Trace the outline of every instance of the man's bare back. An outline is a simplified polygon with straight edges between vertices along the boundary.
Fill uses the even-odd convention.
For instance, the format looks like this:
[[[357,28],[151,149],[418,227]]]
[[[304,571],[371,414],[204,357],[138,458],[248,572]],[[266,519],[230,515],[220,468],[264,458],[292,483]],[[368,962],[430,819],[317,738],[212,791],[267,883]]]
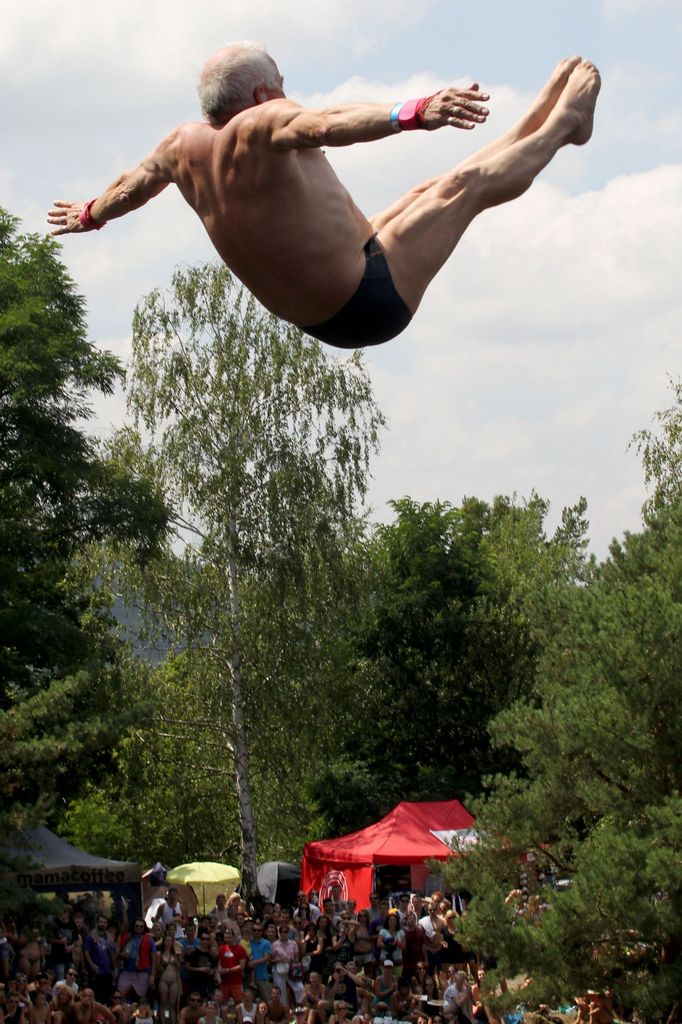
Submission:
[[[304,109],[283,96],[283,81],[272,59],[254,44],[236,44],[213,56],[202,73],[200,92],[207,123],[184,124],[175,129],[138,168],[116,180],[99,198],[88,203],[57,201],[47,217],[57,235],[90,230],[141,206],[173,182],[201,219],[220,257],[267,309],[324,340],[345,347],[379,343],[405,328],[431,280],[449,257],[469,223],[481,211],[519,196],[563,145],[588,141],[600,82],[597,68],[577,57],[561,62],[525,117],[503,137],[457,167],[414,188],[381,214],[368,219],[357,207],[328,162],[322,148],[378,140],[409,129],[472,128],[488,119],[487,97],[475,82],[469,89],[450,88],[405,104],[350,104],[318,111]]]
[[[321,321],[353,292],[362,274],[363,246],[373,233],[372,225],[355,205],[320,148],[290,149],[276,144],[279,131],[302,109],[286,99],[275,99],[238,114],[222,127],[196,123],[179,126],[168,154],[169,172],[188,203],[196,210],[222,260],[266,307],[284,319],[300,324]]]

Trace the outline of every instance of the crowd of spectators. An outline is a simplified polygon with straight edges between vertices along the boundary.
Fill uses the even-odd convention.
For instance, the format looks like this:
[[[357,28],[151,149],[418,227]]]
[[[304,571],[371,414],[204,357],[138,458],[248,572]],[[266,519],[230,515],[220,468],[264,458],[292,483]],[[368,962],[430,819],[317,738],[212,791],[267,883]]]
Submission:
[[[34,931],[16,933],[9,922],[0,931],[0,1024],[373,1024],[378,1018],[422,1024],[496,1024],[484,1001],[485,969],[476,956],[466,951],[458,940],[458,914],[439,892],[426,899],[408,892],[390,899],[373,892],[366,908],[340,899],[338,889],[318,904],[317,893],[300,893],[293,909],[266,902],[257,913],[248,911],[238,894],[218,896],[213,911],[197,919],[186,915],[175,890],[170,887],[149,928],[142,917],[129,920],[124,900],[113,917],[98,914],[88,922],[84,913],[65,904],[50,923],[47,939]]]

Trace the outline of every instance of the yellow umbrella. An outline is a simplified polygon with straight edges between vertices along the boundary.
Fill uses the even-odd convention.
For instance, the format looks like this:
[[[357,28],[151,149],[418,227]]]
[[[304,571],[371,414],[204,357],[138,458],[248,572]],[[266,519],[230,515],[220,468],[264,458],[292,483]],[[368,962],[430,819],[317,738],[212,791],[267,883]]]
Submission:
[[[235,889],[240,879],[240,874],[238,870],[231,866],[215,862],[196,862],[177,866],[167,873],[166,879],[167,883],[188,884],[196,889],[197,884],[201,886],[202,896],[203,912],[206,913],[206,895],[214,902],[218,892],[224,892],[227,896]]]

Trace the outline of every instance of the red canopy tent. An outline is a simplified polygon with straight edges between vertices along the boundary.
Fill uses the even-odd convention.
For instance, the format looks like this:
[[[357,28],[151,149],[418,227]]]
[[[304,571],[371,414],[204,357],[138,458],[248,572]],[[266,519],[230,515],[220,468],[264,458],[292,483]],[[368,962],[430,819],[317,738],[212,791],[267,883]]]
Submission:
[[[307,843],[304,847],[301,874],[301,887],[307,892],[316,888],[322,900],[330,892],[333,884],[340,885],[342,899],[355,899],[359,906],[367,906],[371,889],[373,868],[380,865],[412,865],[413,888],[422,888],[417,879],[426,877],[425,860],[446,860],[453,853],[449,843],[454,833],[462,836],[472,828],[475,819],[458,800],[433,802],[402,802],[380,821],[366,828],[339,838]]]

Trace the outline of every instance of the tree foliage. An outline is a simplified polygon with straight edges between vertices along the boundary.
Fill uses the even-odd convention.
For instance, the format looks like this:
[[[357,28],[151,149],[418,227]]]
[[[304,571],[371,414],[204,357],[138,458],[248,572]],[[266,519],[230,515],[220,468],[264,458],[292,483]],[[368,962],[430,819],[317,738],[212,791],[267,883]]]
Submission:
[[[541,641],[532,630],[536,604],[561,581],[574,580],[590,573],[584,556],[585,540],[584,502],[565,511],[562,524],[550,539],[543,528],[548,505],[535,496],[523,504],[500,496],[491,504],[466,498],[458,508],[441,502],[419,504],[407,498],[395,502],[395,522],[377,527],[366,554],[369,575],[366,600],[351,633],[355,665],[355,683],[361,702],[361,715],[352,717],[334,762],[312,785],[312,794],[329,829],[340,832],[364,826],[402,799],[447,799],[479,792],[484,775],[515,764],[509,752],[492,747],[488,732],[490,719],[523,694],[534,674]]]
[[[658,1018],[682,997],[682,766],[679,755],[682,738],[682,503],[675,487],[668,486],[680,469],[682,432],[667,429],[682,420],[681,407],[664,415],[665,436],[655,450],[665,450],[665,473],[654,509],[647,514],[643,531],[612,544],[610,555],[584,587],[565,587],[547,611],[544,648],[535,685],[525,698],[497,717],[492,731],[497,743],[514,749],[523,773],[495,780],[491,794],[478,808],[481,842],[475,850],[451,864],[450,880],[476,892],[464,929],[472,942],[495,953],[502,973],[530,972],[534,982],[526,994],[532,1002],[562,1000],[588,988],[614,990],[619,1005]],[[559,888],[545,883],[552,873],[565,881]],[[523,882],[529,893],[504,899]]]
[[[212,755],[231,767],[240,824],[244,885],[254,884],[257,821],[276,814],[293,832],[301,821],[300,779],[319,748],[317,729],[325,720],[323,692],[331,696],[338,685],[341,644],[338,618],[347,602],[353,572],[350,552],[358,527],[355,515],[365,492],[369,459],[377,444],[382,420],[373,403],[369,382],[358,355],[338,361],[266,312],[238,286],[225,268],[205,266],[175,272],[169,293],[154,292],[139,305],[134,318],[133,362],[129,388],[130,405],[151,441],[145,448],[132,430],[118,438],[118,459],[157,479],[174,508],[180,544],[140,574],[128,567],[124,573],[129,592],[145,593],[148,612],[162,625],[173,651],[181,651],[195,684],[195,719],[213,743]],[[181,715],[156,715],[153,723],[182,728]]]
[[[131,544],[139,559],[152,553],[165,526],[165,510],[149,483],[106,459],[81,426],[91,413],[89,402],[92,393],[110,394],[122,370],[112,355],[98,351],[86,338],[84,303],[59,260],[54,240],[18,234],[18,221],[0,210],[0,502],[3,514],[0,520],[0,793],[2,797],[0,828],[4,835],[48,813],[56,791],[74,783],[74,773],[98,749],[116,674],[117,653],[108,629],[106,603],[97,592],[83,590],[71,575],[72,564],[86,545],[113,534]]]

